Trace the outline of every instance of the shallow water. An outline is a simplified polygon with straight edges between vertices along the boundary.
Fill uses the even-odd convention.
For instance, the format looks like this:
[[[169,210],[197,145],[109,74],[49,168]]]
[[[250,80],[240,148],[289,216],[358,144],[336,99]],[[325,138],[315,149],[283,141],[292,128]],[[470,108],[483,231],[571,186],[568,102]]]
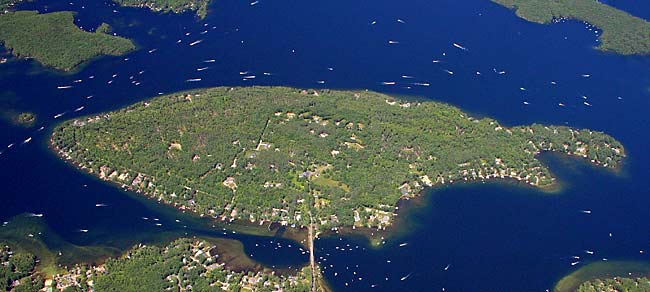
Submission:
[[[397,95],[416,95],[456,105],[475,115],[494,117],[508,126],[536,122],[593,128],[610,134],[624,143],[629,157],[619,175],[549,154],[544,158],[565,188],[558,194],[550,195],[531,189],[496,183],[461,185],[432,190],[426,198],[426,206],[404,214],[410,233],[378,250],[371,249],[365,241],[351,238],[330,238],[317,240],[317,255],[333,288],[340,291],[434,291],[445,287],[447,291],[544,291],[563,275],[577,268],[569,265],[574,254],[587,261],[605,258],[650,260],[638,251],[649,247],[650,198],[648,138],[650,95],[650,57],[622,57],[594,50],[596,34],[577,21],[544,26],[517,19],[512,12],[485,0],[455,1],[262,1],[253,7],[244,1],[214,1],[208,18],[200,22],[191,15],[154,14],[145,10],[108,6],[100,1],[41,1],[25,4],[24,8],[78,11],[77,24],[87,29],[108,21],[119,35],[135,39],[141,49],[126,56],[101,58],[69,76],[45,70],[29,61],[14,61],[0,66],[0,107],[9,109],[34,111],[40,118],[34,128],[25,129],[0,121],[0,169],[2,201],[1,220],[25,212],[43,213],[48,224],[65,239],[77,244],[105,244],[125,248],[141,240],[155,241],[160,232],[224,235],[208,223],[136,197],[81,173],[56,158],[45,146],[51,128],[58,120],[109,110],[164,92],[210,86],[282,85],[309,88],[364,88]],[[252,257],[269,265],[295,265],[307,261],[294,244],[284,240],[279,248],[267,238],[229,233],[228,237],[242,240]],[[638,16],[650,15],[650,7],[630,0],[610,2]],[[469,48],[466,52],[451,46],[455,42]],[[382,81],[398,81],[396,86],[381,86]],[[57,90],[59,85],[75,85],[71,90]],[[245,70],[256,79],[242,81]],[[409,82],[431,83],[427,86],[412,86]],[[582,95],[587,96],[591,107],[584,106]],[[34,140],[24,145],[19,144],[30,135]],[[579,212],[585,208],[594,211],[589,216]],[[192,78],[202,78],[201,82],[185,82]],[[586,249],[597,252],[592,256],[585,254]],[[66,113],[57,120],[53,115]],[[94,207],[101,202],[108,207]]]

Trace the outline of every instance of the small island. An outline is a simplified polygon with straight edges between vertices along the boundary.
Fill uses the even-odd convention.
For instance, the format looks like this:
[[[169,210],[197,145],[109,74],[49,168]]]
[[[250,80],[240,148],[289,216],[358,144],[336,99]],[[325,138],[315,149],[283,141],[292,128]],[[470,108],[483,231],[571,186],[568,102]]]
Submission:
[[[553,292],[589,292],[612,291],[641,292],[645,292],[650,291],[650,264],[642,262],[614,261],[604,261],[591,263],[575,271],[561,279],[556,285]]]
[[[153,11],[162,12],[167,12],[180,13],[188,11],[196,11],[197,16],[204,18],[207,16],[209,0],[113,0],[122,6],[137,7],[145,7]]]
[[[23,112],[18,114],[14,117],[14,122],[19,125],[21,125],[27,127],[32,127],[36,120],[36,115],[32,113],[28,112]]]
[[[135,49],[135,44],[128,39],[104,33],[110,31],[108,24],[102,24],[98,32],[93,33],[84,31],[74,24],[74,13],[65,11],[40,14],[36,11],[16,11],[0,14],[0,42],[15,56],[25,58],[32,58],[44,65],[65,71],[70,71],[85,62],[99,56],[106,55],[120,56]]]
[[[595,0],[491,0],[496,3],[516,11],[517,16],[536,23],[547,24],[560,19],[572,19],[584,21],[602,30],[598,49],[626,55],[638,54],[643,55],[650,55],[650,22]]]
[[[540,188],[547,188],[555,184],[553,175],[536,157],[540,152],[551,151],[582,157],[593,164],[612,169],[617,167],[625,156],[624,148],[617,140],[601,132],[558,126],[537,125],[506,127],[489,118],[477,119],[450,105],[431,101],[406,100],[368,91],[303,90],[281,87],[247,87],[243,88],[217,88],[194,90],[157,97],[117,111],[70,120],[58,125],[51,135],[51,146],[58,155],[78,167],[98,177],[177,208],[224,221],[241,220],[258,226],[275,222],[294,227],[307,227],[315,233],[339,227],[366,227],[384,229],[393,223],[398,201],[418,196],[424,188],[460,182],[505,179]]]

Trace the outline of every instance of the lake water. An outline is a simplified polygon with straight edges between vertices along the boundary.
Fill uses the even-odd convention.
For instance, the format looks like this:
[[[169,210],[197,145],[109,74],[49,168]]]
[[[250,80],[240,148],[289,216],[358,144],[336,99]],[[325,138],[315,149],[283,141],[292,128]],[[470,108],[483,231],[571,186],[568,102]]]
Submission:
[[[605,131],[624,143],[628,156],[620,175],[573,160],[548,154],[543,157],[564,187],[560,193],[551,195],[527,188],[498,183],[460,185],[435,189],[427,194],[424,205],[402,215],[410,232],[386,243],[382,249],[372,249],[364,240],[353,238],[327,238],[316,241],[316,255],[325,269],[325,276],[336,291],[442,291],[526,291],[551,289],[556,280],[592,260],[610,259],[650,261],[644,250],[650,250],[650,155],[649,151],[650,57],[626,57],[596,51],[597,35],[577,21],[546,26],[525,22],[509,11],[486,0],[329,1],[263,0],[253,7],[246,1],[213,1],[208,19],[198,21],[190,14],[155,14],[142,9],[122,8],[99,1],[81,1],[39,1],[22,5],[26,9],[77,11],[77,24],[87,29],[108,21],[119,35],[134,39],[141,49],[126,56],[101,58],[72,75],[56,74],[30,62],[13,60],[0,66],[0,108],[34,112],[39,116],[36,126],[27,130],[0,120],[0,168],[2,203],[0,218],[5,220],[23,212],[43,213],[49,227],[74,244],[102,244],[125,248],[139,241],[154,241],[164,231],[174,234],[224,236],[220,229],[210,228],[210,223],[122,192],[66,165],[47,149],[46,142],[53,125],[63,119],[114,109],[154,95],[197,87],[263,85],[278,85],[311,88],[369,89],[397,95],[415,95],[453,104],[475,115],[493,117],[507,125],[537,123],[562,124]],[[241,240],[252,257],[268,265],[284,266],[305,263],[308,259],[286,240],[228,233],[227,237]],[[646,1],[610,0],[610,4],[647,19],[650,9]],[[570,266],[574,254],[583,258],[578,266]],[[244,82],[240,71],[257,77]],[[432,84],[428,87],[408,85],[409,81]],[[455,42],[469,48],[466,52],[451,46]],[[396,86],[381,86],[382,81],[398,81]],[[19,145],[26,137],[34,137],[30,143]],[[72,89],[58,90],[61,85],[74,85]],[[267,248],[279,241],[284,248]],[[593,106],[584,106],[583,94]],[[592,214],[581,214],[582,209],[592,209]],[[201,82],[185,82],[192,78],[202,78]],[[109,206],[97,209],[96,203],[103,203]]]

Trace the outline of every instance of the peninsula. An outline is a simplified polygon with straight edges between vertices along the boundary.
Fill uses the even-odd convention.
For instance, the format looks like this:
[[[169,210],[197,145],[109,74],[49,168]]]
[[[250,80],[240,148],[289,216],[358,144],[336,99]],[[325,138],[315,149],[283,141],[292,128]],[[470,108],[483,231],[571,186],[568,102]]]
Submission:
[[[209,0],[113,0],[122,6],[137,7],[145,7],[153,11],[162,12],[167,12],[180,13],[188,11],[196,11],[196,13],[200,18],[204,18],[207,16]]]
[[[645,292],[650,290],[650,264],[646,262],[614,261],[602,261],[591,263],[575,271],[561,279],[556,285],[553,290],[555,292],[587,292],[610,291]]]
[[[74,24],[74,13],[66,11],[40,14],[36,11],[17,11],[0,14],[0,41],[14,56],[26,58],[33,58],[44,65],[65,71],[70,71],[85,62],[101,55],[122,55],[136,48],[133,42],[127,39],[105,33],[111,30],[107,24],[102,24],[97,32],[93,33],[82,30]]]
[[[529,21],[543,24],[547,24],[560,19],[572,19],[584,21],[602,30],[598,49],[626,55],[638,54],[643,55],[650,54],[650,22],[595,0],[491,0],[496,3],[516,11],[516,15]]]
[[[215,219],[231,221],[238,219],[261,225],[276,222],[294,227],[312,227],[319,231],[341,226],[384,228],[392,223],[398,200],[418,195],[424,188],[458,182],[494,179],[510,179],[541,188],[551,186],[555,181],[548,169],[535,156],[542,151],[553,151],[582,157],[598,166],[616,168],[625,155],[623,146],[613,138],[601,132],[557,126],[530,125],[508,128],[489,118],[476,119],[450,105],[431,101],[409,101],[374,92],[362,91],[317,91],[278,87],[246,87],[201,89],[161,96],[112,112],[70,120],[58,125],[51,135],[51,147],[63,158],[98,177],[159,201]]]

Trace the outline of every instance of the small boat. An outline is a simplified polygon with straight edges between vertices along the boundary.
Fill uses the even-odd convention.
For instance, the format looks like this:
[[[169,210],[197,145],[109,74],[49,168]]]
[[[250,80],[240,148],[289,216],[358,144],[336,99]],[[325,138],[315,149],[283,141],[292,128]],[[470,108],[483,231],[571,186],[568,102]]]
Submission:
[[[29,143],[32,139],[32,137],[29,137],[23,141],[22,144],[24,144]]]
[[[207,63],[212,63],[217,61],[214,59],[207,59],[209,60],[205,60],[202,62]]]
[[[431,61],[434,63],[439,63],[442,61],[435,59]]]
[[[581,213],[587,214],[591,214],[593,212],[591,210],[585,209],[586,210],[581,210]]]
[[[415,77],[408,75],[402,75],[401,78],[408,79],[412,79]]]
[[[113,80],[111,80],[106,83],[108,84],[112,84],[113,82]]]
[[[585,254],[586,253],[590,255],[592,255],[596,252],[589,250],[585,250]]]
[[[391,44],[399,44],[399,42],[397,41],[389,40],[388,43]]]
[[[42,126],[38,128],[37,131],[41,131],[46,127]]]
[[[95,204],[95,207],[106,207],[107,205],[103,203],[99,203]]]
[[[43,214],[41,213],[30,213],[26,215],[29,217],[43,217]]]
[[[580,261],[575,261],[577,262],[573,262],[572,261],[571,266],[574,266],[580,263]]]
[[[463,46],[459,45],[461,44],[453,43],[453,46],[462,50],[467,51],[469,50]]]
[[[65,113],[65,112],[57,114],[53,117],[56,119],[66,114]]]
[[[430,83],[412,83],[413,85],[420,86],[430,86]]]
[[[263,72],[263,75],[267,76],[271,76],[272,74],[268,72]]]
[[[78,79],[76,80],[74,80],[73,83],[80,83],[84,80]]]
[[[80,229],[79,232],[86,233],[90,230],[84,229]]]
[[[196,71],[201,71],[209,69],[209,67],[203,67],[201,68],[197,68]]]
[[[328,69],[327,67],[328,71],[334,71],[334,68],[332,67],[328,67]]]
[[[401,278],[400,281],[404,281],[408,279],[411,275],[411,273],[409,273],[409,274]]]
[[[529,105],[529,102],[525,101],[523,101],[524,106],[525,105]]]
[[[589,106],[593,106],[591,104],[585,101],[586,102],[583,102],[584,105]]]
[[[554,85],[558,84],[554,81],[549,82],[553,85]]]
[[[397,22],[401,23],[405,23],[405,21],[402,21],[404,20],[398,18],[397,21]]]
[[[154,225],[158,226],[162,226],[162,224],[161,223],[157,223]]]
[[[70,85],[66,86],[58,86],[57,89],[68,89],[74,87],[72,86],[68,86]]]
[[[254,79],[257,77],[254,75],[250,75],[243,77],[243,79]]]
[[[149,220],[149,218],[147,217],[140,217],[144,220]]]
[[[250,6],[253,6],[259,3],[259,1],[255,1],[251,3],[250,2]]]
[[[581,76],[585,78],[588,78],[592,75],[588,74],[582,74]]]
[[[14,143],[12,143],[8,145],[7,148],[10,148],[14,146]]]
[[[113,78],[117,77],[117,74],[113,74],[112,78],[113,76]]]
[[[323,84],[326,82],[324,80],[320,80],[316,82],[319,84]]]
[[[481,75],[481,72],[480,71],[476,71],[476,75]]]
[[[409,244],[407,243],[402,243],[398,245],[401,247],[403,247]]]
[[[177,42],[177,44],[182,42],[182,40],[180,39],[178,40],[177,40],[176,44]]]
[[[526,91],[526,88],[522,87],[520,87],[521,92],[522,91]]]
[[[73,111],[75,112],[78,112],[84,109],[84,106],[81,106],[77,108]]]
[[[203,80],[200,78],[195,78],[191,79],[187,79],[186,82],[197,82]]]
[[[193,46],[198,44],[202,42],[203,42],[202,38],[201,40],[198,40],[193,42],[189,44],[189,46]]]
[[[396,83],[397,82],[389,81],[385,81],[380,83],[383,85],[395,85]]]
[[[558,103],[559,106],[564,107],[565,105],[566,104],[560,103]]]
[[[239,75],[245,75],[249,74],[249,71],[241,71],[240,70]]]
[[[445,266],[444,270],[446,271],[450,268],[450,264],[446,265],[448,266]]]
[[[148,53],[152,53],[158,50],[156,49],[152,49],[148,51]]]
[[[455,72],[446,69],[444,69],[442,70],[451,75],[455,74],[453,73]]]
[[[372,20],[371,25],[375,25],[377,22],[378,21],[373,21]]]
[[[85,98],[87,99],[92,99],[90,98],[94,97],[94,95],[90,95]]]

